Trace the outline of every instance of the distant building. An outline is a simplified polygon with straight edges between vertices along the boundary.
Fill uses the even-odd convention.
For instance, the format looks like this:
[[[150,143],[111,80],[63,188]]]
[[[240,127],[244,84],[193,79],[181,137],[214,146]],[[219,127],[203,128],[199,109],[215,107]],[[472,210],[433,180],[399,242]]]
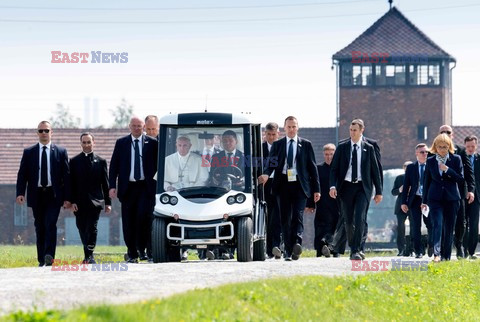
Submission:
[[[394,6],[383,16],[351,43],[333,55],[333,61],[337,67],[338,105],[338,139],[348,137],[350,121],[355,118],[364,119],[366,126],[365,136],[377,139],[381,148],[383,169],[400,168],[405,160],[412,159],[412,150],[417,143],[422,142],[430,144],[438,132],[438,128],[443,124],[452,124],[452,104],[451,100],[452,82],[452,69],[455,65],[455,59],[437,45],[412,23]]]

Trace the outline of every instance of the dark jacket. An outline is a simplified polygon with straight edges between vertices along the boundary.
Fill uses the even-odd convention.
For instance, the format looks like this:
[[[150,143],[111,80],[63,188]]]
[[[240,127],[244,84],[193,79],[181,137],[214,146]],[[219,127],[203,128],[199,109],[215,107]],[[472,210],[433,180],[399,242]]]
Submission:
[[[23,153],[17,177],[16,196],[25,195],[25,190],[27,190],[27,205],[34,208],[37,204],[37,192],[39,176],[38,174],[40,165],[39,152],[39,143],[25,149]],[[62,206],[64,201],[70,201],[70,180],[68,158],[67,152],[65,148],[56,145],[52,143],[50,154],[50,171],[55,205]]]
[[[422,201],[425,205],[431,200],[437,201],[448,200],[461,200],[460,190],[464,183],[463,172],[463,167],[461,158],[458,155],[450,153],[446,164],[448,170],[440,176],[438,162],[435,155],[428,158],[426,164],[423,193]]]
[[[104,208],[105,205],[111,205],[111,200],[109,196],[109,190],[107,166],[106,160],[93,153],[91,159],[89,155],[87,156],[82,152],[70,160],[71,194],[71,202],[77,204],[79,208],[88,208],[92,207],[99,208]]]
[[[297,175],[299,182],[306,197],[308,198],[316,192],[320,192],[320,187],[314,152],[311,142],[298,136],[297,151],[295,158],[296,162]],[[269,162],[265,165],[264,174],[270,176],[273,171],[275,171],[272,184],[272,192],[275,194],[279,192],[280,187],[283,183],[282,178],[282,173],[286,160],[286,146],[288,137],[285,137],[273,143],[269,156]]]
[[[393,187],[391,191],[391,192],[393,196],[397,196],[396,199],[394,210],[394,214],[396,215],[405,214],[401,208],[402,200],[402,196],[400,190],[399,190],[402,185],[403,187],[403,191],[405,191],[405,187],[404,182],[405,178],[405,174],[399,174],[395,179]]]

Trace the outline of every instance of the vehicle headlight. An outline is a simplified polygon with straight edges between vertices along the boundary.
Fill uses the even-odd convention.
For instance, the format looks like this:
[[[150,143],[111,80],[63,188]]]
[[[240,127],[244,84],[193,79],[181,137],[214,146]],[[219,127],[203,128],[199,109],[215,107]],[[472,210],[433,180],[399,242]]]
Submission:
[[[245,195],[240,193],[241,194],[237,194],[235,197],[235,201],[240,204],[244,202],[246,200],[246,196]]]
[[[160,200],[162,204],[168,204],[170,201],[170,196],[166,194],[164,194],[160,196]]]
[[[170,204],[172,205],[176,205],[178,202],[178,198],[176,196],[172,196],[171,198],[170,196]]]
[[[230,205],[234,204],[236,200],[234,196],[229,196],[227,199],[227,203]]]

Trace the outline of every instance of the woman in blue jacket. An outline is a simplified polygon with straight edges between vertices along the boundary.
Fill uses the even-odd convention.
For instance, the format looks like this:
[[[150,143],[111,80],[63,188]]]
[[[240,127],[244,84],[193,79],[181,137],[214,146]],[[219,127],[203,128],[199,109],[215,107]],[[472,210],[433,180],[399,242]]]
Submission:
[[[434,262],[439,262],[441,259],[446,260],[450,260],[453,240],[453,234],[460,198],[459,187],[463,186],[464,179],[463,174],[463,166],[460,156],[453,154],[454,150],[454,145],[450,137],[445,134],[439,134],[434,140],[433,144],[430,151],[433,155],[427,159],[425,172],[422,202],[422,210],[429,208],[429,216],[431,216],[434,248]],[[442,240],[442,230],[443,232],[443,243]]]

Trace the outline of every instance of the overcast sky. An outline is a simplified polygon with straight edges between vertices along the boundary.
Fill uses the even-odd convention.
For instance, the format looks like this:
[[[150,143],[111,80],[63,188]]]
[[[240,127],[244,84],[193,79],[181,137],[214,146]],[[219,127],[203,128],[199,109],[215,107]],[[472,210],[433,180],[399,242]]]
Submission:
[[[36,127],[40,120],[52,118],[57,103],[62,103],[85,122],[85,98],[97,99],[99,108],[99,124],[109,127],[113,123],[111,111],[124,98],[134,106],[134,112],[141,117],[150,114],[162,115],[171,112],[188,112],[203,111],[207,105],[209,111],[250,112],[263,122],[274,121],[282,123],[286,115],[297,115],[301,127],[335,126],[335,72],[331,70],[331,55],[346,46],[388,11],[388,0],[357,1],[349,0],[211,1],[6,1],[0,2],[0,109],[2,113],[0,128]],[[480,2],[473,0],[448,1],[444,0],[397,0],[393,3],[402,13],[442,48],[457,59],[457,65],[453,72],[453,125],[480,125],[478,78],[480,74],[479,62]],[[53,64],[51,51],[80,52],[128,53],[128,64],[91,63],[79,64]]]

